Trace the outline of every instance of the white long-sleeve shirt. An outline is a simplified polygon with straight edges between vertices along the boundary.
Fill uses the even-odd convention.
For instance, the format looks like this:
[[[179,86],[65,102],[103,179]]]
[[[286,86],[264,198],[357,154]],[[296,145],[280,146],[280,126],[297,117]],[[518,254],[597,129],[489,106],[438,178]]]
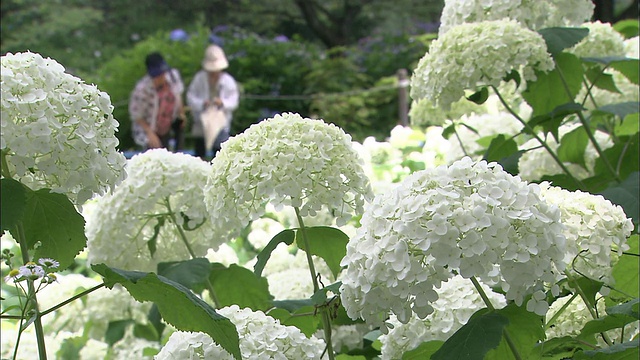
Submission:
[[[231,124],[233,112],[238,106],[239,102],[239,91],[238,86],[234,78],[226,72],[222,72],[218,81],[215,89],[210,89],[207,71],[202,70],[196,73],[188,88],[187,95],[187,102],[193,115],[194,122],[192,128],[192,135],[201,137],[204,136],[203,128],[201,120],[201,114],[204,109],[204,105],[207,100],[211,101],[218,96],[222,102],[222,107],[226,117],[227,123],[226,129],[229,130]]]

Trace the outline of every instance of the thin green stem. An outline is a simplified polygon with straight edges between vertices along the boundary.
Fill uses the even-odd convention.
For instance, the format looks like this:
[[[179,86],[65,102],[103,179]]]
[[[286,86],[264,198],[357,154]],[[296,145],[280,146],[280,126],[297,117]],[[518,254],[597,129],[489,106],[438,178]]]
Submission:
[[[28,307],[28,303],[31,302],[34,313],[34,320],[33,324],[35,329],[38,348],[39,360],[47,360],[46,347],[44,339],[44,332],[41,319],[41,315],[39,311],[35,287],[32,280],[27,280],[28,284],[28,291],[26,307]],[[28,252],[29,250],[26,242],[26,238],[22,223],[20,222],[16,225],[16,230],[14,235],[20,246],[23,263],[26,264],[30,261]],[[20,327],[19,332],[24,331]]]
[[[58,309],[75,300],[84,296],[105,286],[105,283],[102,283],[75,295],[72,297],[52,307],[42,312],[41,311],[41,316],[44,316]]]
[[[179,233],[181,239],[185,245],[192,259],[198,258],[188,241],[185,233],[181,226],[177,222],[176,216],[171,207],[170,202],[168,198],[165,199],[165,204],[168,210],[169,215],[171,219]],[[213,286],[208,276],[205,281],[206,286],[210,296],[214,303],[216,308],[220,308],[220,302],[217,297]]]
[[[549,320],[545,324],[545,328],[547,329],[551,327],[555,322],[557,319],[573,301],[578,295],[577,293],[576,293],[572,295],[572,296]]]
[[[470,156],[467,152],[465,147],[457,131],[455,122],[452,124],[453,128],[454,134],[456,137],[465,156]]]
[[[583,127],[586,132],[589,139],[608,170],[617,182],[621,182],[618,174],[613,167],[609,161],[604,155],[602,150],[589,126],[587,121],[582,112],[583,111],[578,111],[577,114],[580,121]],[[572,94],[565,77],[562,71],[559,67],[556,67],[564,88],[566,92],[570,99],[574,99],[574,95]]]
[[[544,140],[537,135],[533,128],[512,109],[507,103],[494,85],[492,88],[498,97],[500,101],[509,113],[513,115],[536,140],[541,144],[554,160],[558,164],[565,174],[569,176],[579,188],[584,189],[584,185],[581,181],[576,178],[559,158],[555,152],[548,145]]]
[[[476,289],[481,297],[483,301],[489,310],[495,311],[495,308],[488,297],[475,277],[471,277],[470,279]],[[512,352],[516,360],[523,360],[519,353],[516,347],[507,330],[503,328],[503,335],[507,344]]]
[[[314,289],[314,293],[320,290],[310,249],[310,242],[298,207],[294,207],[302,236],[305,246],[305,252],[307,259]],[[327,307],[325,306],[320,308],[324,334],[327,347],[327,351],[330,360],[334,360],[335,357],[332,345],[331,320]]]

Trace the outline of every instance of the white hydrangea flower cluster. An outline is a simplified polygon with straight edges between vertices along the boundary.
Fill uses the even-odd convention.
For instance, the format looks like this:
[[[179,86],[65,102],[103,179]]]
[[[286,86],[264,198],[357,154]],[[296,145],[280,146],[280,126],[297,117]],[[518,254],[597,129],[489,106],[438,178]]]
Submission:
[[[352,146],[351,137],[338,127],[320,120],[304,118],[294,113],[284,113],[262,121],[227,141],[212,162],[212,170],[205,189],[205,203],[212,216],[211,220],[216,231],[216,237],[227,239],[234,236],[251,221],[258,219],[265,213],[265,204],[271,202],[278,211],[284,206],[298,207],[302,216],[313,215],[324,208],[334,212],[339,225],[346,223],[355,214],[361,214],[365,200],[371,197],[371,188],[362,167],[362,161]]]
[[[80,205],[95,194],[103,194],[123,180],[125,174],[123,168],[126,160],[123,154],[115,150],[118,143],[115,133],[119,125],[112,115],[113,107],[107,94],[98,90],[96,86],[86,84],[80,79],[66,73],[64,67],[55,61],[35,53],[27,52],[15,54],[8,53],[0,58],[1,70],[1,128],[0,149],[6,158],[12,177],[33,189],[49,188],[53,191],[67,195],[75,204]]]
[[[268,217],[264,217],[251,222],[251,229],[247,237],[247,239],[255,249],[262,250],[272,239],[276,235],[286,228],[278,221]]]
[[[403,150],[407,148],[412,148],[421,147],[424,143],[424,133],[416,129],[414,129],[408,126],[396,125],[391,131],[389,136],[388,141],[393,147]]]
[[[534,70],[549,71],[554,68],[553,60],[546,50],[546,45],[541,35],[524,27],[512,20],[500,20],[458,25],[431,43],[429,51],[421,59],[411,78],[411,97],[415,100],[426,98],[447,111],[453,102],[457,101],[465,95],[465,90],[475,90],[477,86],[484,85],[499,86],[505,76],[514,70],[519,72],[524,80],[531,81],[536,79]]]
[[[588,309],[583,301],[578,296],[572,299],[572,295],[568,295],[556,299],[551,305],[547,316],[547,320],[553,319],[560,310],[563,312],[558,315],[550,326],[546,328],[545,332],[548,339],[579,335],[585,324],[593,319]],[[617,343],[630,341],[638,335],[640,322],[636,321],[625,326],[624,339],[619,329],[610,330],[605,332],[608,337]],[[596,305],[599,314],[603,317],[606,313],[604,301],[598,301]],[[605,347],[609,346],[598,336],[599,345]],[[562,309],[566,304],[566,309]],[[571,302],[567,305],[570,300]]]
[[[282,360],[289,359],[293,360],[304,359],[320,359],[324,348],[324,343],[313,336],[308,339],[297,327],[281,325],[279,321],[259,311],[253,311],[247,308],[241,310],[237,305],[233,305],[216,311],[230,320],[236,327],[240,340],[240,350],[243,359],[275,359]],[[207,334],[199,333],[175,332],[170,337],[168,341],[155,358],[157,360],[190,359],[215,360],[234,360],[231,354],[213,341]]]
[[[441,36],[455,26],[464,23],[472,23],[509,18],[517,21],[533,30],[556,26],[576,26],[590,19],[594,10],[594,3],[590,0],[550,0],[544,1],[530,0],[446,0],[440,20],[439,36]]]
[[[176,226],[184,228],[186,239],[196,256],[204,256],[210,248],[216,250],[225,239],[215,236],[203,198],[203,189],[211,169],[208,163],[190,155],[179,153],[172,153],[164,149],[153,149],[134,156],[127,165],[128,178],[112,193],[98,200],[87,219],[86,230],[88,241],[88,260],[91,264],[104,263],[114,267],[131,270],[156,271],[158,262],[186,260],[192,258]],[[149,242],[156,233],[155,254],[151,254]],[[168,204],[176,217],[176,225],[166,215],[169,211]],[[163,221],[164,226],[157,227]]]
[[[519,175],[524,181],[535,181],[539,180],[546,175],[555,175],[564,173],[560,166],[540,144],[536,139],[531,139],[520,146],[520,149],[525,151],[519,159],[518,163]],[[584,179],[594,175],[594,168],[598,153],[593,145],[590,141],[585,148],[584,157],[586,168],[577,164],[565,162],[564,165],[568,168],[572,175],[578,179]],[[600,147],[605,150],[613,146],[613,142],[608,134],[599,130],[595,130],[594,136]],[[561,141],[564,136],[582,125],[578,123],[569,123],[560,126],[558,130],[558,135]],[[550,133],[545,141],[552,150],[557,151],[559,144]]]
[[[589,29],[589,34],[577,44],[566,51],[580,57],[602,57],[625,56],[626,52],[624,37],[613,28],[610,23],[604,23],[598,21],[585,23],[581,26]]]
[[[205,257],[212,263],[220,263],[227,267],[232,264],[236,264],[240,261],[236,252],[231,246],[226,243],[219,244],[218,250],[209,249]]]
[[[110,357],[107,359],[153,359],[153,356],[149,355],[145,355],[145,351],[147,352],[152,349],[159,352],[162,346],[159,341],[152,341],[134,336],[132,328],[129,328],[125,333],[122,339],[111,346],[109,350]],[[102,360],[105,358],[101,358],[98,360]]]
[[[411,175],[390,192],[376,196],[361,218],[362,226],[347,245],[347,253],[340,264],[347,267],[342,273],[341,298],[349,316],[354,319],[359,317],[384,329],[384,320],[389,309],[405,324],[414,312],[422,319],[433,311],[432,303],[438,299],[438,293],[433,289],[456,273],[466,278],[475,277],[487,284],[500,286],[506,293],[506,298],[521,305],[528,294],[534,295],[527,305],[529,311],[544,314],[548,307],[541,290],[547,284],[555,284],[564,268],[565,239],[558,208],[547,204],[540,198],[538,185],[526,183],[504,171],[498,163],[475,162],[466,157],[448,167],[442,166],[417,172]]]
[[[624,45],[626,57],[630,58],[634,58],[636,59],[640,58],[640,38],[639,36],[635,36],[624,41]]]
[[[615,205],[600,195],[595,195],[577,190],[572,192],[559,187],[551,186],[546,182],[541,184],[541,195],[548,203],[558,206],[561,212],[561,221],[566,228],[564,233],[567,239],[567,251],[565,259],[568,269],[602,282],[607,285],[614,285],[614,280],[611,273],[613,266],[622,252],[628,250],[627,240],[634,228],[632,220],[626,216],[622,207]]]
[[[383,334],[379,338],[382,344],[381,351],[382,360],[402,359],[403,353],[414,349],[424,342],[435,340],[445,341],[465,324],[476,311],[486,307],[478,292],[473,285],[471,281],[460,276],[455,276],[447,282],[442,284],[441,288],[436,290],[439,297],[432,305],[435,311],[422,320],[413,314],[408,323],[403,324],[393,315],[388,322],[393,325],[388,334]],[[499,309],[507,305],[503,295],[494,292],[486,284],[481,284],[482,288],[494,307]]]

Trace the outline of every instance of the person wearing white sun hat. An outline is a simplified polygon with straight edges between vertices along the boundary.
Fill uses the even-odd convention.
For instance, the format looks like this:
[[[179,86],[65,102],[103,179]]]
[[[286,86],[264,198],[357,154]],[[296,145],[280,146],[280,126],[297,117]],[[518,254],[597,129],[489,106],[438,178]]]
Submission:
[[[210,145],[205,143],[205,127],[203,123],[203,114],[207,115],[207,111],[213,108],[221,110],[226,120],[219,131],[212,145],[214,156],[220,148],[221,144],[229,138],[231,122],[234,110],[239,106],[239,90],[235,79],[226,70],[229,64],[223,49],[216,45],[210,45],[206,48],[204,58],[202,62],[202,70],[196,73],[187,91],[187,102],[193,115],[192,135],[195,141],[195,155],[204,158]]]

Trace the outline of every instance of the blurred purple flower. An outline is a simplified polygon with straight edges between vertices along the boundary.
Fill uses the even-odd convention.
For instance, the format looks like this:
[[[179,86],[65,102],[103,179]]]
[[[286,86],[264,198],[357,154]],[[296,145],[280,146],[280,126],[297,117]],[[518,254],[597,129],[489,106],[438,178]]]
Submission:
[[[283,35],[279,35],[272,39],[276,42],[288,42],[289,40],[287,36]]]
[[[185,30],[181,29],[175,29],[171,31],[170,36],[169,36],[172,41],[186,41],[189,39],[189,35]]]

